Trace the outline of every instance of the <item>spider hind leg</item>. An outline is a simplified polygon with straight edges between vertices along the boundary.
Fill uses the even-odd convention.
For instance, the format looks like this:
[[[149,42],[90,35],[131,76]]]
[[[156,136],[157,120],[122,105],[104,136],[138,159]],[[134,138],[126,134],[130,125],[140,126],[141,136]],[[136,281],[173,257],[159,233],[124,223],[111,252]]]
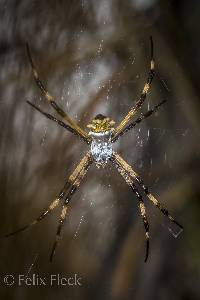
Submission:
[[[89,168],[93,161],[91,158],[89,151],[83,158],[75,169],[74,171],[69,178],[69,182],[71,182],[71,186],[67,194],[66,196],[65,194],[64,202],[59,221],[59,223],[56,234],[56,238],[53,245],[50,257],[50,262],[52,262],[55,254],[55,252],[61,238],[62,231],[66,218],[68,205],[71,199],[73,194],[75,193],[81,182],[85,176]]]
[[[56,199],[52,201],[46,210],[41,214],[36,219],[30,223],[24,226],[23,227],[16,230],[3,236],[3,238],[12,236],[23,231],[36,224],[46,217],[55,207],[57,207],[60,201],[60,198],[56,198]]]
[[[146,246],[146,251],[145,258],[144,262],[147,262],[149,254],[149,223],[147,218],[145,205],[141,195],[133,184],[130,186],[132,190],[136,195],[139,201],[139,204],[140,214],[142,218],[145,230]]]
[[[160,202],[150,193],[148,187],[144,185],[142,178],[133,170],[131,166],[127,164],[125,160],[118,154],[114,151],[111,160],[118,171],[122,176],[135,193],[139,201],[140,212],[143,219],[144,224],[146,232],[146,242],[147,240],[146,256],[145,261],[147,261],[149,249],[149,227],[146,215],[145,207],[143,202],[142,197],[137,189],[134,184],[134,181],[136,181],[146,195],[149,200],[173,223],[177,225],[180,229],[183,229],[183,226],[179,223],[171,216],[166,208],[162,206]]]
[[[113,153],[114,160],[116,160],[119,165],[126,170],[126,171],[138,184],[142,189],[146,195],[149,200],[172,222],[177,225],[180,229],[183,229],[183,226],[178,222],[170,215],[168,210],[163,206],[161,204],[149,191],[149,189],[144,183],[142,179],[132,168],[119,154],[115,153]]]
[[[65,205],[63,205],[62,211],[60,216],[58,228],[57,227],[56,239],[53,245],[50,257],[50,262],[52,262],[55,252],[56,248],[58,243],[61,238],[61,234],[62,228],[66,219],[67,210],[67,206]]]
[[[146,213],[146,210],[142,195],[141,195],[139,191],[136,187],[133,182],[133,180],[125,169],[112,157],[111,160],[116,168],[117,170],[124,179],[127,184],[132,190],[138,199],[139,205],[140,214],[142,218],[145,230],[146,246],[146,251],[145,258],[144,262],[147,262],[149,254],[149,225]]]

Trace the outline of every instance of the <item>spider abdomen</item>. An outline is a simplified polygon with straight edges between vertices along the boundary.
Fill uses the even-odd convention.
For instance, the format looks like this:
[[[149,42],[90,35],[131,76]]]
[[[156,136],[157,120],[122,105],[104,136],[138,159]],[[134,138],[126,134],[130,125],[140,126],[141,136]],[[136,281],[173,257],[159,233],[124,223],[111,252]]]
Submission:
[[[91,153],[95,162],[98,168],[99,167],[104,167],[107,163],[108,161],[111,157],[113,152],[112,147],[111,139],[110,134],[100,133],[94,133],[96,134],[91,134],[92,138],[91,147]]]

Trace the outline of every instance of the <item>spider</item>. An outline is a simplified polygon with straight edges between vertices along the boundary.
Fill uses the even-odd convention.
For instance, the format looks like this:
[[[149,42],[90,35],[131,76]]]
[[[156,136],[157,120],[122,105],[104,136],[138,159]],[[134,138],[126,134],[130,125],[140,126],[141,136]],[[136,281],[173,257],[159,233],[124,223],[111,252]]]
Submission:
[[[139,210],[144,225],[146,241],[146,247],[145,262],[147,261],[149,253],[149,226],[143,196],[145,196],[172,222],[182,229],[184,228],[178,223],[152,194],[144,183],[142,179],[133,169],[118,153],[113,150],[113,145],[118,139],[145,119],[153,114],[165,101],[159,103],[145,113],[141,113],[139,117],[133,120],[134,115],[142,106],[145,100],[151,84],[155,75],[153,48],[153,40],[150,36],[150,47],[151,57],[150,68],[147,79],[139,99],[119,124],[118,126],[114,126],[115,122],[111,119],[99,113],[88,125],[89,132],[82,129],[60,107],[46,89],[39,77],[31,56],[29,45],[26,44],[27,53],[30,63],[35,81],[37,85],[46,99],[55,110],[62,118],[62,121],[52,115],[43,111],[34,104],[29,101],[26,102],[46,117],[55,122],[78,137],[91,147],[81,160],[66,182],[63,188],[58,195],[50,204],[35,220],[23,227],[15,231],[5,235],[6,238],[20,232],[41,221],[62,202],[62,208],[59,220],[59,224],[57,229],[56,238],[53,245],[50,257],[50,261],[52,261],[56,248],[61,237],[61,233],[66,217],[69,203],[73,195],[79,187],[91,164],[95,163],[98,168],[105,167],[110,160],[120,174],[136,196],[138,202]]]

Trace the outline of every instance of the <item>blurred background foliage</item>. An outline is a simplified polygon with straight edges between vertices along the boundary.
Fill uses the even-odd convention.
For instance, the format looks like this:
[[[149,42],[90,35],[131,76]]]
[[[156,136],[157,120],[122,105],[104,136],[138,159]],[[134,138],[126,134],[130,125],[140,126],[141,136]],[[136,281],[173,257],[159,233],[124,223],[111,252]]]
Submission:
[[[143,111],[165,99],[167,103],[154,115],[121,139],[115,147],[143,178],[145,182],[184,227],[184,232],[175,237],[168,229],[170,225],[157,209],[147,203],[151,233],[150,256],[148,262],[144,263],[145,247],[144,229],[138,212],[137,200],[111,165],[102,171],[92,167],[71,203],[61,242],[53,263],[49,263],[50,250],[55,237],[60,209],[55,210],[48,218],[29,230],[8,239],[1,239],[0,268],[0,291],[2,299],[77,299],[96,299],[179,300],[200,299],[200,247],[199,226],[200,196],[199,173],[200,88],[199,84],[200,64],[200,1],[168,0],[83,0],[77,1],[0,0],[0,119],[1,131],[0,156],[1,234],[7,233],[31,221],[54,199],[73,169],[87,150],[87,146],[76,138],[41,115],[26,104],[26,100],[32,101],[48,112],[54,113],[34,83],[25,49],[25,42],[29,42],[39,74],[60,105],[83,127],[98,113],[106,114],[119,122],[138,98],[145,82],[150,62],[149,35],[153,36],[155,47],[156,75]],[[82,279],[82,287],[59,286],[33,287],[15,285],[8,287],[3,283],[4,274],[23,274],[31,276],[35,273],[47,277],[54,273],[69,276],[77,273]]]

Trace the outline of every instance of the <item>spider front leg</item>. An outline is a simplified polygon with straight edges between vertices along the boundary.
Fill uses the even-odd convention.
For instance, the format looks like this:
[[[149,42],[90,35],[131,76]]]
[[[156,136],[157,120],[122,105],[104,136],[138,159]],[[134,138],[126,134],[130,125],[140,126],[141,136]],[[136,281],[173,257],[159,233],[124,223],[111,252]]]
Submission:
[[[160,106],[166,102],[166,100],[164,100],[162,101],[156,105],[151,109],[144,113],[141,113],[139,117],[134,121],[130,123],[130,124],[123,128],[123,130],[119,132],[119,134],[111,139],[112,143],[116,142],[120,137],[133,128],[138,124],[150,116],[159,109]]]
[[[111,160],[118,171],[124,179],[125,181],[130,187],[135,194],[139,202],[140,215],[141,215],[143,222],[145,230],[146,245],[146,249],[145,262],[147,261],[149,253],[149,225],[146,213],[146,210],[144,202],[142,196],[134,184],[133,180],[126,171],[118,162],[113,155],[113,156],[111,159]]]
[[[136,181],[143,190],[149,200],[172,222],[177,225],[180,229],[183,229],[183,226],[180,224],[171,216],[166,208],[162,206],[160,202],[149,192],[149,188],[148,187],[144,185],[144,183],[142,179],[132,168],[120,155],[115,152],[113,154],[113,158],[120,166],[121,167]]]
[[[153,46],[153,41],[152,37],[150,37],[151,53],[151,58],[150,69],[146,83],[141,94],[140,98],[136,103],[131,109],[125,117],[117,127],[113,135],[113,139],[116,140],[119,134],[132,118],[135,114],[141,107],[145,100],[151,84],[153,80],[155,73],[154,67],[155,65],[154,61]]]
[[[87,133],[74,122],[58,105],[54,99],[49,93],[46,89],[44,85],[40,79],[37,71],[33,62],[33,60],[31,54],[30,49],[28,44],[26,44],[27,53],[32,70],[35,81],[37,85],[40,89],[45,98],[46,98],[51,105],[64,120],[81,136],[88,140],[89,142],[90,138]]]
[[[45,112],[42,110],[37,106],[31,102],[29,101],[27,101],[27,103],[42,114],[49,119],[55,122],[69,131],[80,138],[81,139],[85,141],[87,143],[89,143],[88,139],[87,139],[83,136],[78,133],[72,126],[67,124],[56,118],[50,114]]]

